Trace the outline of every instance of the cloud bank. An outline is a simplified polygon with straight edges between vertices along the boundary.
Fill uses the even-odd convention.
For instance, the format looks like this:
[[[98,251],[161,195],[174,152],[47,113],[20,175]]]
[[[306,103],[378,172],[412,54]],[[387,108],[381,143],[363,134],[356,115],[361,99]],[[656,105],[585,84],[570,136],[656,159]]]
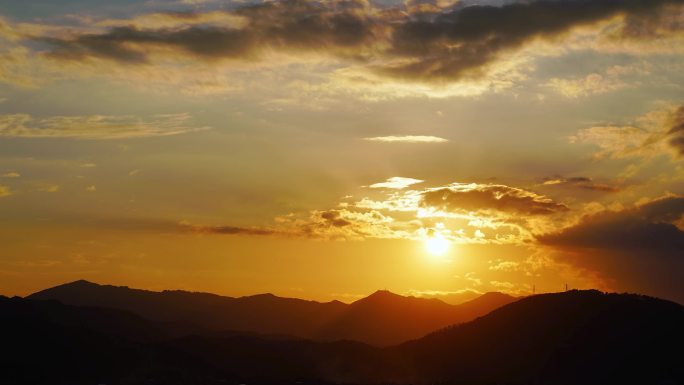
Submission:
[[[169,13],[147,18],[155,22],[103,23],[113,25],[104,31],[39,35],[32,38],[50,46],[47,55],[58,60],[81,61],[97,58],[132,65],[151,63],[157,53],[172,57],[191,56],[204,61],[228,60],[253,61],[261,60],[273,52],[321,55],[363,64],[376,73],[395,78],[436,82],[451,81],[482,76],[492,64],[536,41],[550,41],[561,37],[575,28],[623,18],[624,22],[613,38],[618,39],[654,38],[648,34],[655,22],[668,15],[661,10],[681,5],[682,0],[584,0],[511,2],[498,6],[458,3],[444,7],[429,3],[392,8],[374,6],[364,1],[321,1],[287,0],[244,6],[231,11],[206,13]],[[670,30],[659,29],[659,33],[676,33],[680,29],[672,22]]]

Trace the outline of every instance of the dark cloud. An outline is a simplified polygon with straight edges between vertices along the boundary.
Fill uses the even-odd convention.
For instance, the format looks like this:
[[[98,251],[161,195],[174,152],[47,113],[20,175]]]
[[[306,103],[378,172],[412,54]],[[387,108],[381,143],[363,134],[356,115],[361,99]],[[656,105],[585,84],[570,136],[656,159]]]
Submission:
[[[684,157],[684,104],[678,108],[674,115],[672,123],[670,128],[667,134],[669,138],[668,142],[676,151],[678,156]]]
[[[249,228],[230,226],[193,225],[185,223],[180,223],[181,227],[186,230],[197,233],[228,235],[246,235],[261,236],[276,235],[279,233],[275,230],[260,228]]]
[[[132,26],[115,27],[103,34],[85,34],[69,39],[59,39],[51,38],[42,40],[54,46],[50,56],[65,59],[84,59],[90,57],[98,57],[126,63],[144,63],[149,59],[144,48],[151,46],[173,48],[206,59],[236,58],[247,59],[255,57],[264,49],[292,50],[342,50],[350,48],[358,49],[375,41],[376,20],[358,9],[363,3],[347,2],[327,7],[319,3],[300,0],[279,1],[237,9],[232,14],[245,17],[246,26],[233,28],[200,24],[178,28],[142,29]],[[182,19],[193,19],[191,15],[183,13],[166,15]]]
[[[338,210],[330,210],[320,213],[320,218],[324,220],[324,223],[328,224],[335,227],[342,227],[351,225],[351,222],[347,220],[342,218],[342,213]]]
[[[620,188],[616,186],[604,183],[598,183],[587,177],[573,177],[567,178],[560,176],[544,178],[543,185],[548,186],[567,187],[578,188],[584,190],[608,193],[620,192]]]
[[[501,212],[513,214],[538,215],[546,215],[569,210],[566,206],[548,198],[526,190],[503,185],[467,184],[455,184],[448,187],[428,190],[422,194],[422,205],[448,211],[480,211],[495,210]]]
[[[436,15],[433,19],[410,20],[397,26],[392,38],[391,52],[396,55],[408,59],[408,63],[387,67],[382,70],[392,75],[411,78],[453,79],[461,77],[468,71],[477,70],[499,58],[502,53],[519,48],[530,40],[557,36],[576,26],[591,24],[621,14],[634,16],[652,11],[666,4],[682,4],[679,0],[549,0],[513,3],[499,7],[487,6],[472,6]]]
[[[538,240],[544,244],[573,248],[604,249],[618,250],[629,249],[640,249],[684,250],[684,232],[673,223],[681,218],[684,213],[684,197],[677,196],[659,199],[632,209],[621,211],[607,211],[586,217],[578,224],[572,227],[565,229],[558,233],[539,236]]]
[[[620,31],[619,37],[629,39],[650,39],[662,37],[684,30],[684,20],[681,16],[681,10],[676,6],[677,2],[671,2],[673,3],[635,14],[628,14]]]
[[[368,59],[380,73],[397,77],[425,80],[454,80],[462,77],[481,74],[489,63],[535,39],[559,36],[574,27],[593,23],[622,14],[634,23],[642,17],[650,17],[664,6],[681,4],[684,0],[547,0],[506,3],[500,6],[475,5],[465,6],[458,4],[450,9],[440,9],[434,1],[412,1],[406,5],[408,12],[374,8],[361,0],[322,2],[302,0],[286,0],[247,6],[231,11],[231,16],[243,16],[247,24],[233,28],[202,24],[162,29],[140,29],[134,26],[116,27],[101,34],[86,34],[69,38],[42,38],[53,47],[49,54],[57,58],[77,60],[96,57],[127,63],[144,63],[149,60],[146,47],[163,47],[175,49],[206,59],[221,59],[226,58],[255,59],[264,50],[312,51],[359,59]],[[192,13],[168,14],[183,20],[193,20]]]
[[[620,211],[607,211],[583,218],[577,225],[565,229],[557,233],[543,235],[538,237],[539,242],[559,250],[561,257],[574,264],[600,273],[614,280],[621,290],[638,290],[645,293],[684,302],[684,232],[681,228],[681,220],[684,213],[684,196],[669,196],[633,208]]]

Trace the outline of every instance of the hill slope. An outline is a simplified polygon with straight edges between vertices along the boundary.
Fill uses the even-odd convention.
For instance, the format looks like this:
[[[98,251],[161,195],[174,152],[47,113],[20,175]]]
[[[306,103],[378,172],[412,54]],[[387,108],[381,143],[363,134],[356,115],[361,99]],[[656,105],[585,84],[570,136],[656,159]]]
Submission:
[[[418,382],[436,381],[440,379],[459,379],[459,383],[470,384],[503,382],[553,384],[583,384],[630,383],[653,384],[684,383],[684,352],[684,307],[678,304],[653,298],[635,295],[604,294],[597,291],[572,291],[564,293],[537,295],[503,307],[473,322],[434,333],[420,340],[409,342],[395,349],[412,363]]]

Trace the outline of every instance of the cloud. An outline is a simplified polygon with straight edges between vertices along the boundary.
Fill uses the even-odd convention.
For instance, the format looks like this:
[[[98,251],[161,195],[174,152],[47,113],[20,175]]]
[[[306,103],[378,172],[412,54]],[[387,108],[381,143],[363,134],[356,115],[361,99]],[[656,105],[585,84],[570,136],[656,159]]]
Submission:
[[[681,278],[684,272],[684,196],[671,195],[643,203],[621,210],[614,211],[608,210],[584,217],[576,224],[556,232],[536,236],[539,243],[550,247],[556,251],[557,258],[589,270],[598,272],[609,279],[621,290],[636,290],[648,294],[676,300],[684,304],[684,282]]]
[[[600,74],[592,73],[583,78],[575,79],[569,79],[553,78],[546,84],[561,94],[570,98],[576,98],[596,94],[602,94],[618,90],[626,87],[629,85],[620,79],[607,77]]]
[[[381,142],[392,143],[443,143],[448,142],[448,140],[440,137],[432,136],[418,136],[411,135],[407,136],[390,136],[372,137],[364,138],[364,140],[369,141]]]
[[[429,189],[422,193],[422,205],[428,207],[440,210],[453,211],[486,211],[491,210],[505,213],[531,215],[547,215],[567,211],[568,207],[542,195],[523,189],[498,184],[455,183],[445,187]]]
[[[425,181],[417,179],[412,178],[396,177],[391,177],[384,182],[376,183],[369,186],[371,188],[401,189],[403,189],[415,184],[419,184]]]
[[[463,244],[508,243],[517,244],[531,240],[530,232],[548,217],[568,211],[567,207],[548,198],[530,191],[504,185],[456,183],[441,187],[431,187],[420,190],[390,191],[407,188],[391,178],[386,182],[378,184],[389,191],[382,192],[379,199],[363,198],[356,202],[346,202],[335,209],[313,211],[301,214],[292,214],[276,218],[276,225],[270,228],[273,234],[330,239],[358,240],[372,238],[423,240],[438,234],[449,241]],[[411,184],[416,184],[418,180],[411,179]]]
[[[209,127],[190,125],[190,114],[180,114],[156,115],[146,118],[126,115],[118,116],[91,115],[87,116],[58,116],[43,118],[35,118],[27,114],[12,114],[8,115],[0,115],[0,137],[33,138],[68,138],[97,140],[176,135],[185,133],[205,130]]]
[[[583,218],[580,223],[556,233],[542,235],[538,237],[539,241],[545,244],[573,248],[624,250],[669,250],[674,252],[684,250],[684,231],[676,226],[674,222],[679,221],[684,213],[684,196],[670,196],[639,205],[633,208],[620,211],[606,211]]]
[[[59,191],[60,190],[60,186],[59,185],[51,184],[44,184],[46,185],[42,185],[37,188],[37,191],[51,193],[55,193]]]
[[[667,134],[667,139],[669,144],[676,152],[678,157],[684,158],[684,105],[682,105],[673,113]]]
[[[324,1],[287,0],[245,5],[229,11],[214,11],[203,13],[161,13],[139,16],[130,20],[116,20],[98,23],[108,29],[101,31],[86,30],[34,35],[34,39],[50,45],[48,56],[59,60],[82,61],[93,59],[111,60],[128,65],[141,65],[153,63],[156,55],[178,59],[189,56],[208,62],[225,59],[247,62],[263,60],[272,52],[303,54],[330,57],[366,66],[371,72],[395,78],[438,83],[477,78],[487,74],[495,63],[507,60],[518,51],[536,41],[549,41],[562,37],[576,27],[592,25],[622,17],[627,25],[618,32],[619,37],[638,38],[633,31],[647,29],[636,25],[660,20],[668,14],[658,12],[669,6],[682,4],[681,0],[620,0],[600,1],[584,0],[509,2],[496,6],[479,3],[410,2],[402,6],[374,6],[364,0],[346,1]],[[661,33],[677,31],[677,24],[667,30],[660,28]],[[589,80],[603,88],[602,81]],[[641,33],[640,38],[654,38]]]
[[[19,178],[21,175],[17,172],[13,172],[7,172],[1,175],[0,176],[0,177],[5,178]]]
[[[623,15],[636,18],[669,4],[681,4],[681,1],[647,1],[619,0],[598,2],[589,0],[515,2],[498,7],[492,6],[472,6],[460,8],[437,14],[430,18],[411,19],[397,26],[393,32],[390,52],[404,59],[403,63],[385,66],[382,70],[390,75],[411,78],[454,79],[480,72],[489,64],[500,59],[502,55],[517,49],[534,40],[557,37],[578,26],[588,25]]]
[[[613,185],[602,183],[596,183],[591,178],[585,177],[572,177],[566,178],[559,176],[553,177],[545,178],[543,184],[544,186],[565,187],[579,188],[580,189],[600,192],[613,193],[621,191],[619,187]]]
[[[0,198],[12,195],[13,194],[9,187],[4,186],[0,185]]]
[[[183,230],[189,231],[194,233],[205,234],[234,235],[254,235],[258,236],[263,235],[277,235],[277,232],[273,230],[256,228],[247,228],[231,226],[220,226],[198,225],[194,225],[182,220],[179,224]]]
[[[597,145],[600,150],[593,155],[598,159],[607,158],[619,159],[637,157],[650,158],[670,153],[674,159],[684,158],[684,104],[676,107],[670,106],[652,111],[638,118],[629,125],[599,125],[583,129],[569,138],[571,143],[587,143]]]
[[[150,61],[148,53],[150,48],[177,50],[204,60],[229,59],[253,60],[267,50],[306,51],[324,50],[341,54],[352,49],[356,51],[374,42],[380,26],[365,3],[360,1],[321,3],[313,1],[296,1],[292,0],[249,5],[223,14],[224,19],[240,18],[242,25],[230,26],[207,23],[187,26],[187,20],[200,19],[208,21],[206,16],[189,13],[166,14],[166,18],[178,20],[172,27],[156,28],[139,28],[134,25],[116,26],[103,33],[88,33],[69,38],[44,38],[40,39],[54,47],[50,55],[58,59],[81,60],[93,57],[108,59],[128,64],[142,64]]]
[[[274,225],[267,227],[259,227],[247,228],[227,225],[223,226],[192,225],[186,222],[180,222],[181,227],[192,232],[198,233],[224,235],[240,235],[275,236],[301,238],[309,238],[333,240],[360,240],[370,238],[402,238],[403,234],[394,230],[390,226],[394,219],[375,210],[353,211],[345,209],[331,209],[329,210],[316,210],[300,215],[292,215],[277,217]]]
[[[564,78],[552,78],[545,84],[567,98],[577,98],[592,95],[603,94],[615,91],[632,86],[625,77],[632,75],[648,75],[651,71],[648,65],[642,64],[634,64],[630,65],[615,65],[608,68],[601,73],[595,72],[582,77]]]
[[[386,239],[401,238],[409,238],[409,234],[401,229],[406,225],[402,223],[394,223],[394,218],[375,210],[329,209],[331,210],[315,210],[303,217],[279,217],[278,221],[284,232],[293,236],[339,240],[361,240],[371,238],[382,238]]]

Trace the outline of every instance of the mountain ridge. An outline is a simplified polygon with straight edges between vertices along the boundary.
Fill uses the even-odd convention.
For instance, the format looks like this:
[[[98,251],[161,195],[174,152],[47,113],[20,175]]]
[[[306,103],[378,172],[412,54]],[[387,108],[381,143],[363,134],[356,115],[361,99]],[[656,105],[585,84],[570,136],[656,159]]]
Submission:
[[[104,306],[129,311],[154,321],[190,323],[214,331],[246,331],[264,334],[287,335],[324,341],[345,339],[361,341],[378,346],[387,346],[420,337],[434,330],[451,324],[465,322],[487,313],[503,304],[517,299],[501,293],[494,302],[486,298],[479,301],[470,301],[460,305],[450,305],[438,299],[407,297],[384,290],[379,290],[366,297],[348,304],[337,301],[322,302],[277,296],[271,293],[266,293],[240,297],[228,297],[210,293],[169,290],[159,292],[130,288],[126,286],[100,285],[84,279],[42,290],[26,297],[30,299],[54,299],[70,305]],[[404,323],[395,323],[394,319],[406,319]]]
[[[0,351],[0,383],[23,384],[161,383],[176,385],[257,383],[262,384],[424,384],[481,385],[490,384],[597,385],[612,384],[633,385],[667,385],[684,383],[681,348],[684,344],[684,307],[674,302],[638,295],[571,290],[567,292],[543,294],[527,297],[503,306],[475,320],[441,329],[422,338],[383,348],[352,341],[319,342],[303,339],[272,338],[244,333],[196,333],[151,340],[134,328],[124,327],[112,331],[110,318],[130,319],[131,315],[117,310],[66,305],[53,301],[0,297],[0,334],[7,348]],[[159,323],[133,317],[143,330],[157,327]],[[31,380],[42,373],[51,375],[39,381]],[[84,319],[84,325],[72,321]]]

